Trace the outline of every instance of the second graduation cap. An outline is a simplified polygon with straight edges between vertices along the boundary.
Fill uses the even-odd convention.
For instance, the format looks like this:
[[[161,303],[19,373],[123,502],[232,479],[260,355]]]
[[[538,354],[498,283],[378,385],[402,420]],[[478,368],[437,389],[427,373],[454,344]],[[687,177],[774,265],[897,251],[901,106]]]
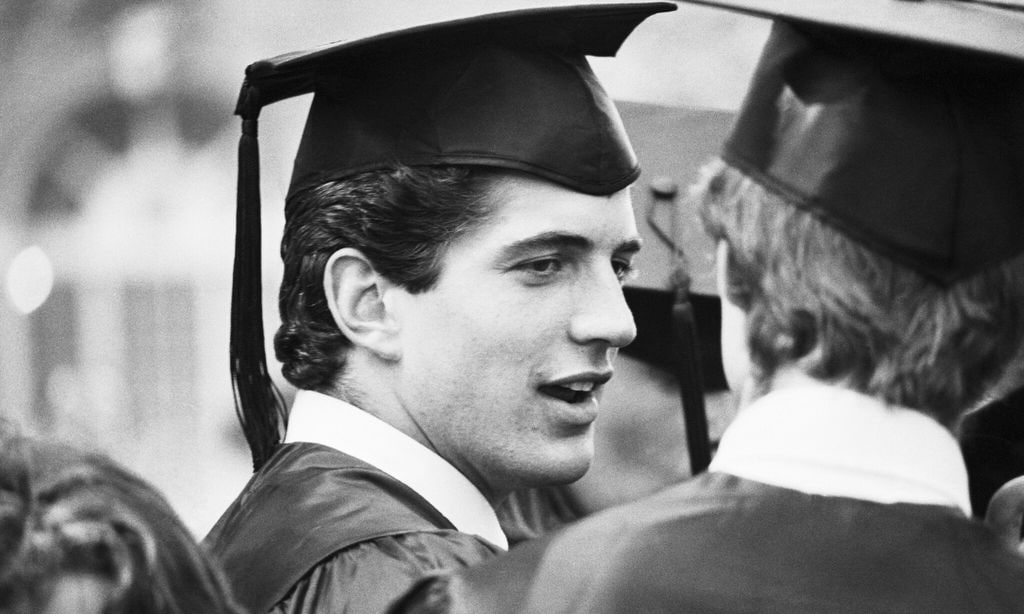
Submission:
[[[920,0],[689,0],[776,19],[723,155],[724,160],[780,195],[872,249],[944,286],[1002,262],[1024,249],[1024,10],[958,1]]]
[[[259,168],[256,123],[262,106],[307,93],[315,94],[296,158],[288,199],[311,187],[368,171],[406,166],[477,165],[525,172],[586,194],[608,195],[630,186],[639,174],[639,166],[614,105],[591,70],[585,56],[612,56],[635,27],[650,15],[677,8],[669,2],[556,7],[504,12],[417,27],[259,61],[249,66],[236,109],[244,124],[240,145],[237,229],[232,305],[231,368],[238,412],[257,468],[264,462],[278,442],[286,420],[283,404],[267,373],[261,303]]]

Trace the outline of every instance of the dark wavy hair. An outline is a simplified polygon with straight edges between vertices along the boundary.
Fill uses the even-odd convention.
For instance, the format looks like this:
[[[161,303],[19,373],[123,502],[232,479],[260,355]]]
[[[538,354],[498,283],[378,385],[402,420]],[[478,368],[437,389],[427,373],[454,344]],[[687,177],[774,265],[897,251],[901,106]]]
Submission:
[[[153,486],[105,456],[6,432],[0,434],[0,611],[11,614],[26,614],[45,611],[56,587],[63,578],[86,577],[100,582],[105,588],[105,614],[181,614],[200,612],[215,614],[243,614],[234,601],[219,566],[204,551],[161,494]]]
[[[949,426],[1000,379],[1024,339],[1024,257],[1015,258],[945,287],[870,250],[719,160],[706,166],[690,197],[698,199],[702,218],[709,235],[728,244],[728,299],[747,313],[747,342],[757,382],[763,390],[780,367],[794,366],[814,378],[843,385],[893,404],[919,409]]]
[[[329,310],[323,288],[326,263],[335,251],[347,247],[359,249],[383,277],[415,294],[431,289],[440,275],[440,265],[448,244],[485,223],[493,209],[499,183],[511,172],[480,167],[450,166],[446,167],[400,167],[394,170],[370,172],[323,184],[295,195],[287,204],[285,229],[281,247],[284,270],[279,296],[279,309],[282,323],[274,338],[275,350],[285,378],[300,389],[324,390],[332,387],[343,368],[350,341],[339,330]]]

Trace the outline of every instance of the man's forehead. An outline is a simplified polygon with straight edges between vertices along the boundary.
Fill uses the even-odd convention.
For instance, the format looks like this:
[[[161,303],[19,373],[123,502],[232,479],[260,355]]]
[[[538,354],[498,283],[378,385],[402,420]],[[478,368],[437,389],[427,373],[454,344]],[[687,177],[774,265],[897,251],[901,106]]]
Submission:
[[[492,213],[475,234],[500,244],[510,246],[530,243],[538,245],[542,243],[572,245],[617,249],[621,247],[639,246],[640,235],[637,229],[630,192],[626,189],[609,196],[594,196],[572,191],[552,183],[530,178],[523,178],[507,185],[498,193]]]

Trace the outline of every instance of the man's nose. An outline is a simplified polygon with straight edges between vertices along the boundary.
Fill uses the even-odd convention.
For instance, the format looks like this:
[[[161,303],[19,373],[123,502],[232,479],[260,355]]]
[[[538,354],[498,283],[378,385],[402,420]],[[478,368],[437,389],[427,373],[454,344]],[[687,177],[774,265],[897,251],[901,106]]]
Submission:
[[[632,313],[625,300],[620,282],[617,276],[609,269],[608,273],[600,275],[594,283],[580,290],[580,301],[570,323],[570,337],[576,342],[582,344],[601,342],[616,348],[626,346],[636,337],[636,328]]]

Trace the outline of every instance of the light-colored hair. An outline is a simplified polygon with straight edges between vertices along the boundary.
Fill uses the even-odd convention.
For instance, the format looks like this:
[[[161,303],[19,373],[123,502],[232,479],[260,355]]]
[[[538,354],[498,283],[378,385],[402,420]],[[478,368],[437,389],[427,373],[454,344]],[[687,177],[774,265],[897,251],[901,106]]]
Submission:
[[[757,385],[765,390],[780,368],[792,366],[819,380],[837,383],[894,404],[919,409],[949,426],[999,379],[1024,338],[1024,258],[1018,257],[945,287],[861,245],[814,215],[770,191],[736,169],[717,159],[706,167],[689,197],[698,199],[702,219],[709,235],[728,244],[728,298],[747,313],[747,341]]]
[[[104,455],[79,451],[62,445],[6,433],[0,433],[0,612],[19,614],[44,611],[58,580],[75,576],[91,577],[107,587],[104,614],[183,614],[197,612],[216,614],[240,614],[244,611],[236,605],[219,568],[200,546],[158,490]]]

